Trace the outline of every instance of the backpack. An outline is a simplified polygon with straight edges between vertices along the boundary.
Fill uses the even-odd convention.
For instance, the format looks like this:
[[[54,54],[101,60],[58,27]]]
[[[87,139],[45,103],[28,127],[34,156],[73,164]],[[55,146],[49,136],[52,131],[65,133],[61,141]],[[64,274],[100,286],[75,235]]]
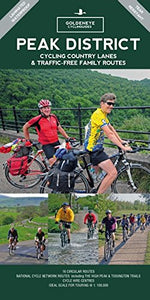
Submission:
[[[61,160],[60,161],[59,166],[58,164],[58,169],[60,169],[62,171],[66,172],[70,172],[74,171],[77,166],[77,159],[73,152],[74,151],[71,151],[63,155]]]
[[[9,173],[14,176],[20,175],[24,175],[27,170],[28,166],[28,156],[16,157],[16,154],[14,155],[10,158],[7,161],[7,165],[9,169]]]
[[[73,192],[75,180],[74,179],[74,172],[66,172],[59,170],[61,169],[55,168],[52,172],[49,179],[50,181],[49,185],[47,186],[50,188],[55,192],[64,193],[68,193]]]

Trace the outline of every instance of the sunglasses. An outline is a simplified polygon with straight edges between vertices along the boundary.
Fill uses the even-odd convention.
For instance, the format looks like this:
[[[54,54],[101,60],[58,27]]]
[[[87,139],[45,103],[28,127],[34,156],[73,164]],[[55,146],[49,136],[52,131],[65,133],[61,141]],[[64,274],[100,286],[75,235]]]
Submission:
[[[114,108],[115,103],[113,102],[109,102],[109,101],[105,103],[110,106],[112,105]]]

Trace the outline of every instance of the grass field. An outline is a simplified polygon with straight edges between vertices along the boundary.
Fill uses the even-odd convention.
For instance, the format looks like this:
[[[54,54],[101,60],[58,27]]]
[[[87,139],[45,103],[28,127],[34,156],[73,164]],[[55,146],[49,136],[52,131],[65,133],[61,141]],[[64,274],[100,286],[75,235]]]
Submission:
[[[27,221],[20,217],[20,212],[17,212],[17,210],[14,206],[14,208],[4,208],[0,209],[0,244],[3,244],[8,243],[7,237],[8,231],[13,223],[14,225],[14,227],[17,229],[19,237],[19,241],[31,240],[34,239],[35,235],[37,231],[38,227],[42,227],[44,232],[47,233],[48,231],[48,216],[41,217],[39,216],[35,216],[32,220],[31,222]],[[10,224],[4,225],[3,226],[3,221],[4,221],[6,217],[12,217],[14,220],[12,224],[12,221]],[[36,224],[33,223],[35,222]]]

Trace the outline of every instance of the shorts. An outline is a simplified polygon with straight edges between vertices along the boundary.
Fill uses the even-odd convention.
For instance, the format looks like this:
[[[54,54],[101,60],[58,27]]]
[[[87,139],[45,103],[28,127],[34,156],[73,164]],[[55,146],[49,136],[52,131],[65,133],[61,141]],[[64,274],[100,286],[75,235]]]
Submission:
[[[55,153],[57,149],[55,149],[55,145],[56,146],[60,145],[60,143],[58,140],[57,142],[50,144],[42,145],[42,148],[47,158],[48,159],[52,158]]]
[[[71,227],[71,223],[63,221],[64,220],[60,220],[60,223],[63,223],[66,229],[70,229]]]
[[[100,163],[104,161],[109,159],[108,155],[102,150],[104,149],[93,152],[90,153],[90,161],[93,166],[96,166]]]

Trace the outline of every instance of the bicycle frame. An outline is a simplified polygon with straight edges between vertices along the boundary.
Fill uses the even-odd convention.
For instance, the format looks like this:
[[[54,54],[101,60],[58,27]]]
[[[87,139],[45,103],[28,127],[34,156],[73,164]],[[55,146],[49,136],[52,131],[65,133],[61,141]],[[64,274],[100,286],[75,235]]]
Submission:
[[[66,245],[68,241],[68,237],[67,230],[65,227],[66,222],[62,222],[62,229],[60,235],[61,246],[63,249]]]
[[[106,261],[113,255],[114,251],[114,249],[112,245],[113,243],[112,237],[112,233],[106,232],[106,236],[104,248],[104,258]]]
[[[87,223],[88,230],[87,235],[87,237],[88,239],[93,238],[94,233],[94,229],[95,229],[93,225],[93,223],[89,223],[91,222]]]

